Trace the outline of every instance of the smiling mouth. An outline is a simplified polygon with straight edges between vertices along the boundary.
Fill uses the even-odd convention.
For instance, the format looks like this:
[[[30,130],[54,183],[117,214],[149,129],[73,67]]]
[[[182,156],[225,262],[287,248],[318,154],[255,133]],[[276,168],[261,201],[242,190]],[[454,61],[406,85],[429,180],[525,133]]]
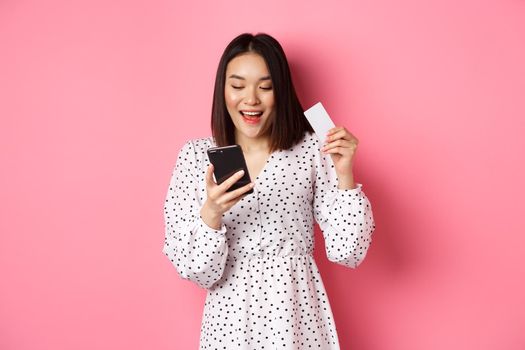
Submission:
[[[254,112],[246,112],[240,111],[241,115],[247,118],[257,118],[261,117],[263,113],[262,111]]]
[[[245,111],[240,111],[240,113],[242,116],[244,121],[248,124],[254,124],[254,125],[259,123],[261,119],[261,117],[263,113],[262,111],[255,111],[251,112]]]

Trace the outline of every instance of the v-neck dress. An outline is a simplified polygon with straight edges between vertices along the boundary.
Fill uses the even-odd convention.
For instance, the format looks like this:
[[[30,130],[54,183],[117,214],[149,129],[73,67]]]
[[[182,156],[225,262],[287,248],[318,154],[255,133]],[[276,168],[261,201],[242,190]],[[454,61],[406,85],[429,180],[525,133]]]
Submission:
[[[261,172],[255,180],[254,192],[247,195],[222,216],[222,226],[218,231],[206,225],[200,215],[200,209],[207,198],[205,174],[209,163],[206,150],[217,145],[212,137],[189,140],[181,147],[171,178],[164,206],[165,232],[164,253],[174,265],[180,276],[207,290],[200,332],[200,349],[316,349],[331,350],[340,349],[337,333],[329,300],[313,255],[314,243],[314,219],[319,225],[324,236],[327,258],[331,261],[354,269],[364,260],[375,226],[371,205],[359,182],[357,188],[346,190],[338,189],[336,172],[330,155],[321,153],[321,143],[314,133],[305,132],[303,139],[288,150],[279,150],[271,154]]]

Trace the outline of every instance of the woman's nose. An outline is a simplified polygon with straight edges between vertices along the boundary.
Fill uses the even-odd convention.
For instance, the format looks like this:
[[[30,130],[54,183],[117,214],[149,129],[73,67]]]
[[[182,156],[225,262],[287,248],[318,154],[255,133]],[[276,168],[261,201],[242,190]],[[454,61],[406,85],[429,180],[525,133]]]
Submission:
[[[245,98],[245,102],[250,105],[257,104],[259,101],[257,94],[255,90],[256,89],[247,89],[247,94]]]

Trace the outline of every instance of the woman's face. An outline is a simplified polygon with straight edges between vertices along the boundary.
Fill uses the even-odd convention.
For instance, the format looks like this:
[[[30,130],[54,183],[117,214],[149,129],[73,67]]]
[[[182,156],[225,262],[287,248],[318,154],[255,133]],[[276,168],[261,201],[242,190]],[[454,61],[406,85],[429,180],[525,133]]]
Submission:
[[[225,90],[225,102],[228,111],[236,128],[236,136],[240,133],[249,138],[254,138],[262,136],[261,131],[275,110],[274,105],[274,93],[271,78],[264,59],[260,55],[253,53],[246,53],[235,57],[228,63],[226,71]]]

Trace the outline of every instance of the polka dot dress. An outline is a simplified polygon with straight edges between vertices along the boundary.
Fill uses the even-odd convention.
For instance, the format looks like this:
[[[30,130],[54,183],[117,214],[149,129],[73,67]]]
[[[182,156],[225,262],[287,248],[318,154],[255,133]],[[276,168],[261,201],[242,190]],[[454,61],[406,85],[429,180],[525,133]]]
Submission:
[[[304,138],[289,150],[278,150],[271,154],[259,176],[255,180],[254,193],[247,195],[223,215],[221,228],[217,230],[208,227],[200,216],[200,209],[206,199],[205,173],[209,163],[206,150],[215,145],[213,137],[191,140],[185,143],[179,153],[169,186],[164,209],[166,234],[163,251],[171,261],[182,278],[190,280],[207,290],[200,335],[200,349],[340,349],[336,328],[328,298],[317,266],[312,255],[314,244],[314,219],[322,229],[328,260],[354,269],[364,260],[375,227],[371,206],[359,182],[356,189],[342,190],[337,188],[337,177],[331,157],[320,152],[321,143],[313,133],[305,132]]]

